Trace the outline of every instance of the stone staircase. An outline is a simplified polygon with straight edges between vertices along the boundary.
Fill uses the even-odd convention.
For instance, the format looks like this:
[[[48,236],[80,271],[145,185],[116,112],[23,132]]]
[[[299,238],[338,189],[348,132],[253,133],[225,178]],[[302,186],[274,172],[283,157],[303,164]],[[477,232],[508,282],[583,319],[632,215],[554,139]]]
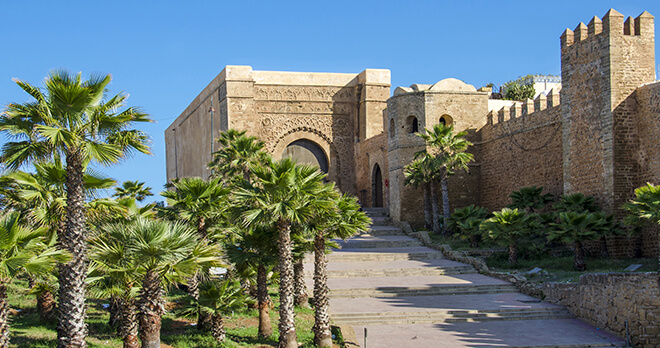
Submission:
[[[417,240],[405,235],[402,230],[394,226],[383,208],[365,208],[373,223],[369,231],[344,241],[336,241],[341,248],[329,255],[328,282],[330,289],[330,311],[335,324],[352,326],[357,334],[356,340],[362,344],[368,329],[368,347],[481,347],[494,346],[517,347],[602,347],[623,346],[623,340],[598,330],[574,318],[565,308],[547,303],[522,294],[510,283],[478,274],[472,266],[445,259],[441,252],[425,247]],[[312,288],[313,263],[306,266],[308,289]]]

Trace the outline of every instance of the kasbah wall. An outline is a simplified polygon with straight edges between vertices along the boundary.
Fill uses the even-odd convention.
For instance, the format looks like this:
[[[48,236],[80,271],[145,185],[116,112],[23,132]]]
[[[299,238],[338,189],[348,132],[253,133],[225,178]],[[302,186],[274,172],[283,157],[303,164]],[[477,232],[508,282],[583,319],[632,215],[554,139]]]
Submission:
[[[561,36],[562,88],[523,102],[508,102],[490,99],[488,92],[451,78],[429,85],[398,86],[390,98],[390,70],[369,69],[357,74],[256,71],[248,66],[228,66],[207,86],[166,131],[168,181],[176,177],[194,176],[208,177],[207,165],[216,146],[210,140],[220,132],[232,128],[243,130],[265,141],[270,152],[278,159],[296,141],[306,139],[322,150],[329,164],[329,179],[335,181],[342,190],[357,195],[366,207],[376,204],[376,191],[382,190],[382,201],[394,220],[420,224],[423,220],[422,191],[404,186],[403,169],[425,145],[414,131],[432,127],[442,119],[459,130],[467,130],[475,159],[467,173],[458,173],[450,178],[450,196],[453,208],[476,203],[496,211],[508,204],[511,191],[536,184],[555,196],[579,192],[594,196],[605,210],[621,216],[620,206],[633,196],[633,190],[647,182],[660,183],[660,82],[655,82],[654,17],[645,12],[635,18],[627,18],[611,9],[601,19],[595,17],[585,26],[582,22],[573,30],[567,29]],[[614,237],[607,242],[612,256],[658,256],[658,232],[648,228],[641,237]]]

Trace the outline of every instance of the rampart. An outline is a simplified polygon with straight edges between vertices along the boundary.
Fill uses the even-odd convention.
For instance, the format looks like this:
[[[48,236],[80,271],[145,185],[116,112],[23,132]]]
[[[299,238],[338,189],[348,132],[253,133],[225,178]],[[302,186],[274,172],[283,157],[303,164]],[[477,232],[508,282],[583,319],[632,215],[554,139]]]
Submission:
[[[629,332],[633,344],[637,347],[660,347],[660,290],[657,271],[647,273],[630,273],[586,274],[581,276],[578,284],[554,283],[546,284],[544,291],[547,300],[567,307],[574,315],[589,322],[599,328],[605,329],[622,337],[626,337],[626,321],[628,322]]]
[[[479,130],[481,141],[476,143],[481,175],[481,204],[490,210],[499,210],[510,202],[509,196],[513,191],[523,187],[535,185],[544,187],[546,191],[559,196],[563,191],[561,112],[559,104],[559,95],[553,90],[546,96],[541,94],[537,98],[489,112],[486,125]]]

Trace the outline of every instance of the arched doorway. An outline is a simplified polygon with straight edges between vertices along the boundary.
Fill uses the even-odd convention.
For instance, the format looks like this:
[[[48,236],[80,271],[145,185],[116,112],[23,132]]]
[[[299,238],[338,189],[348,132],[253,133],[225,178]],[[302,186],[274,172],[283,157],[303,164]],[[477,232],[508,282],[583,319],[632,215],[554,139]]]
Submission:
[[[294,159],[297,163],[317,165],[323,173],[328,173],[328,159],[323,149],[319,145],[312,141],[307,139],[299,139],[289,144],[284,150],[281,157],[283,158],[288,157]]]
[[[383,186],[382,175],[381,170],[378,164],[375,164],[372,175],[372,207],[383,207]]]

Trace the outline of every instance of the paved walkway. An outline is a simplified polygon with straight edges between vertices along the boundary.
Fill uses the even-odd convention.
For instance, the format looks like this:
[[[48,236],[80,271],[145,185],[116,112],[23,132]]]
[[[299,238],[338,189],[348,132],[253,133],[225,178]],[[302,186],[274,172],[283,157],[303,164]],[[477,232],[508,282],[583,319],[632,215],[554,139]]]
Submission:
[[[423,246],[416,240],[407,236],[399,229],[388,225],[383,209],[369,209],[368,213],[375,222],[369,232],[339,244],[343,247],[329,255],[330,312],[335,323],[353,326],[359,343],[364,346],[365,328],[367,333],[367,348],[385,347],[564,347],[568,348],[625,346],[622,340],[577,320],[564,308],[522,294],[510,283],[478,274],[472,266],[444,259],[441,252]],[[308,263],[305,268],[310,274],[314,266]],[[312,278],[308,276],[308,287],[312,290]]]

